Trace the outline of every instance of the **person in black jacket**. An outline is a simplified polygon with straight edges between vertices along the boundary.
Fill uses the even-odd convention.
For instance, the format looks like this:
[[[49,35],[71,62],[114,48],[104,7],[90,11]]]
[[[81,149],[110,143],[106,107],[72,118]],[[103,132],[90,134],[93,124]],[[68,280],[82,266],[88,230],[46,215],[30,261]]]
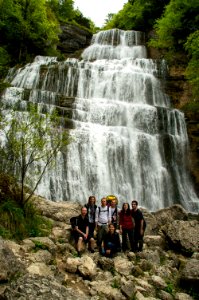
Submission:
[[[81,251],[83,247],[83,243],[88,243],[88,241],[90,245],[89,246],[91,252],[94,252],[94,239],[90,236],[89,231],[89,223],[87,215],[87,209],[86,207],[82,207],[81,209],[81,213],[79,216],[75,217],[74,226],[73,224],[74,231],[73,229],[73,234],[76,244],[78,255],[79,256],[81,256]]]
[[[111,257],[118,252],[122,251],[121,250],[121,247],[119,235],[116,231],[115,228],[114,224],[109,224],[108,227],[108,231],[105,235],[102,242],[102,248],[101,252],[103,256],[104,255],[108,257]]]
[[[96,203],[96,199],[95,196],[90,196],[88,200],[88,203],[84,205],[87,209],[87,214],[89,222],[89,233],[90,237],[94,238],[95,222],[95,215],[97,207]]]
[[[144,229],[145,231],[144,224],[144,218],[142,213],[140,209],[138,209],[138,202],[135,200],[133,200],[132,203],[132,217],[133,217],[135,222],[134,237],[134,250],[135,252],[139,252],[143,250],[143,245]]]

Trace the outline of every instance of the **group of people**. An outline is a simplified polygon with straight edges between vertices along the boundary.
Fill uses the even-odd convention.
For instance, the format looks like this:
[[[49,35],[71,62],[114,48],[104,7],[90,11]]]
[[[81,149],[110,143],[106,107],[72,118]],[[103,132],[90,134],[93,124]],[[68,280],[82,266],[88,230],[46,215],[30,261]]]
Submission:
[[[118,208],[116,196],[109,200],[105,196],[101,200],[101,206],[96,206],[96,199],[94,196],[90,196],[87,204],[81,208],[81,213],[78,217],[73,217],[71,222],[73,230],[73,235],[75,239],[78,256],[81,256],[81,251],[83,247],[83,243],[88,243],[88,248],[93,254],[95,247],[95,237],[96,239],[98,248],[101,254],[106,256],[111,257],[122,250],[124,252],[128,250],[135,252],[142,251],[143,245],[143,239],[145,227],[145,221],[142,213],[140,209],[138,209],[138,203],[135,199],[131,202],[132,207],[131,209],[129,203],[124,202],[121,209]],[[120,234],[121,236],[121,242],[120,239]]]

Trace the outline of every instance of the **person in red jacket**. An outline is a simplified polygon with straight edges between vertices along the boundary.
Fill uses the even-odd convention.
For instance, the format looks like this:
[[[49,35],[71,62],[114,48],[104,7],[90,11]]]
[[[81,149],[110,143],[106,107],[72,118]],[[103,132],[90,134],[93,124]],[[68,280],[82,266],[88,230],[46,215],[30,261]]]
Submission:
[[[124,253],[128,249],[127,236],[128,238],[130,243],[131,251],[134,251],[134,221],[132,217],[132,215],[129,204],[127,203],[123,203],[122,209],[119,214],[119,220],[120,230],[120,234],[122,234],[122,249]]]

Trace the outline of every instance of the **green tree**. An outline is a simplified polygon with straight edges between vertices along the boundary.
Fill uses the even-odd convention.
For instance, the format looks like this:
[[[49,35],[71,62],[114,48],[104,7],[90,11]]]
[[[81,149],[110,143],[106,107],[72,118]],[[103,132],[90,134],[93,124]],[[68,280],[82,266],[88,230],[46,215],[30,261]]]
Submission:
[[[7,46],[7,51],[12,54],[12,56],[16,60],[23,61],[27,59],[29,55],[42,54],[48,54],[49,49],[52,51],[55,47],[58,41],[59,25],[56,18],[54,14],[46,4],[46,0],[1,0],[0,3],[0,37],[1,35],[0,44]]]
[[[73,5],[74,7],[74,1],[72,0],[61,0],[63,1],[57,0],[49,0],[47,3],[47,4],[55,14],[58,20],[64,22],[71,20],[73,20],[76,14],[76,10],[75,12]]]
[[[158,38],[151,40],[151,45],[155,46],[155,47],[169,50],[171,54],[176,51],[181,51],[184,49],[184,45],[189,35],[195,31],[199,26],[199,2],[195,0],[171,0],[169,4],[166,7],[166,9],[162,17],[157,21],[155,25],[155,30]]]
[[[1,141],[0,149],[2,160],[1,168],[3,172],[11,175],[18,179],[21,189],[21,194],[20,198],[22,203],[26,203],[31,198],[46,170],[48,166],[54,162],[57,154],[65,147],[66,147],[69,141],[68,134],[59,124],[58,118],[55,113],[51,115],[46,114],[44,115],[39,113],[35,105],[29,105],[29,112],[25,113],[14,111],[9,115],[5,116],[3,110],[1,115],[0,130],[4,137],[3,143]],[[31,191],[28,196],[25,196],[25,186],[31,187]]]
[[[186,76],[192,86],[192,91],[194,99],[198,102],[198,108],[199,106],[199,30],[197,30],[189,36],[186,43],[185,44],[185,48],[188,53],[189,58],[190,58],[186,71]]]
[[[169,3],[169,0],[131,0],[133,1],[128,1],[118,13],[114,15],[106,25],[105,28],[107,29],[114,28],[118,28],[126,30],[136,30],[147,31],[151,30],[154,23],[157,18],[160,17],[163,11],[166,4]]]

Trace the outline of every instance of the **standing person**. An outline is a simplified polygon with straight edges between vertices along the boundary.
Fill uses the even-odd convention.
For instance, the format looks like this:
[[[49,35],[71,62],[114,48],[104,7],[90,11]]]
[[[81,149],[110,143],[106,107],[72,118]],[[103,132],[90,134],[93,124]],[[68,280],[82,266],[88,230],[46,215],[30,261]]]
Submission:
[[[90,243],[90,248],[91,252],[94,252],[94,240],[89,234],[89,223],[87,215],[87,209],[86,207],[82,207],[81,210],[81,214],[75,218],[73,226],[73,234],[75,239],[78,256],[81,256],[81,252],[83,248],[83,243]]]
[[[109,209],[110,209],[111,213],[111,222],[115,227],[115,229],[117,229],[119,222],[119,213],[120,209],[117,206],[116,198],[115,200],[114,198],[111,202]]]
[[[116,232],[115,227],[112,223],[108,225],[108,231],[104,236],[102,243],[102,247],[101,251],[102,255],[104,255],[108,257],[111,257],[118,252],[122,251],[121,250],[121,248],[119,234]]]
[[[127,240],[127,236],[129,239],[131,249],[131,251],[134,251],[134,221],[132,217],[132,215],[129,204],[127,203],[123,203],[122,209],[120,212],[119,216],[120,234],[122,234],[122,249],[124,252],[128,249]]]
[[[132,217],[134,218],[135,222],[134,238],[135,246],[135,251],[142,251],[143,247],[143,245],[144,229],[145,229],[144,226],[145,223],[143,215],[140,209],[138,209],[138,202],[135,200],[133,200],[132,203]]]
[[[95,196],[90,196],[88,200],[88,202],[85,206],[87,209],[87,214],[89,222],[89,236],[93,238],[94,237],[95,223],[95,215],[97,207],[96,203],[96,199]]]
[[[101,250],[101,246],[104,236],[108,230],[108,224],[111,223],[111,215],[109,207],[107,206],[107,202],[105,197],[104,196],[101,200],[101,206],[97,207],[95,215],[95,221],[97,233],[97,244],[99,248],[100,252]]]

